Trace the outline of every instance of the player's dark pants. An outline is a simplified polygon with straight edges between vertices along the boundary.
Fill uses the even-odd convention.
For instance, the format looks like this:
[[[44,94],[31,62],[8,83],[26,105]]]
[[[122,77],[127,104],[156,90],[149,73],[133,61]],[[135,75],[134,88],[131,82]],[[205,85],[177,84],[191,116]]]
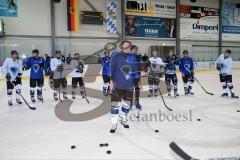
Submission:
[[[175,74],[165,74],[165,81],[167,88],[168,93],[172,92],[171,91],[171,82],[174,86],[174,92],[177,92],[178,88],[177,86],[178,82],[177,75]]]
[[[183,76],[182,75],[182,79],[184,83],[184,87],[185,93],[191,91],[192,88],[194,83],[194,73],[191,73],[191,74]]]
[[[160,79],[156,77],[154,80],[154,77],[149,76],[148,79],[149,88],[149,92],[152,94],[154,89],[155,93],[157,93],[158,89],[158,86],[160,82]]]
[[[132,105],[133,95],[133,91],[131,90],[129,90],[115,89],[111,95],[111,119],[113,124],[117,124],[118,120],[119,112],[119,107],[121,107],[121,111],[123,114],[123,120],[126,120],[126,117],[129,112],[130,109]]]
[[[18,77],[14,80],[16,81],[6,81],[7,85],[7,91],[8,99],[11,100],[12,98],[12,93],[15,86],[16,92],[16,99],[20,99],[21,89],[22,82],[20,77]]]
[[[44,84],[44,79],[30,79],[30,93],[31,97],[34,97],[35,93],[35,89],[37,86],[37,94],[38,96],[42,95],[42,88]]]
[[[80,88],[80,91],[81,95],[84,95],[84,85],[83,78],[81,77],[73,77],[72,80],[72,95],[75,95],[76,94],[76,90],[79,84]]]
[[[139,103],[140,92],[139,81],[140,83],[140,78],[136,78],[138,79],[134,79],[135,93],[135,103]]]
[[[54,96],[57,96],[58,92],[59,89],[60,91],[60,87],[62,87],[63,93],[65,96],[66,94],[67,80],[66,78],[63,78],[59,79],[55,79],[53,80],[54,86]]]
[[[232,75],[223,75],[221,74],[219,75],[220,79],[221,84],[222,82],[223,93],[227,94],[228,92],[227,88],[229,88],[231,91],[233,88],[232,79]]]

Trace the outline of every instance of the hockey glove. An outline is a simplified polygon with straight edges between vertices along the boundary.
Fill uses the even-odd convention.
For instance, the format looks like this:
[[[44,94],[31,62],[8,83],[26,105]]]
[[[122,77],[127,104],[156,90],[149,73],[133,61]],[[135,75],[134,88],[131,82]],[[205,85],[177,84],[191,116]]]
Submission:
[[[10,82],[11,76],[8,72],[5,77],[8,82],[9,80]]]
[[[216,64],[216,68],[219,72],[221,69],[221,68],[220,64]]]
[[[58,72],[62,72],[64,70],[63,65],[59,65],[58,67],[57,65],[57,70]]]
[[[22,73],[18,73],[18,77],[17,75],[18,78],[22,78]]]

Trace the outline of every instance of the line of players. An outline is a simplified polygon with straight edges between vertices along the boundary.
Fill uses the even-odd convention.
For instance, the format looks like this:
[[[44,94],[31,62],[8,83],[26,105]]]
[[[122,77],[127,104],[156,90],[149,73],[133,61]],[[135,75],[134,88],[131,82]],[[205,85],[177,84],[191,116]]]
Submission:
[[[119,120],[124,128],[129,128],[127,121],[127,116],[129,112],[134,105],[133,103],[134,91],[135,93],[135,106],[139,113],[141,111],[142,107],[139,102],[140,88],[142,88],[141,79],[141,71],[143,70],[148,73],[149,97],[157,96],[158,86],[161,78],[165,75],[165,81],[167,88],[168,96],[171,96],[171,84],[173,84],[173,88],[174,96],[177,97],[179,96],[178,91],[178,79],[176,73],[176,66],[178,65],[181,73],[184,84],[184,89],[185,95],[193,95],[192,89],[194,82],[194,68],[193,59],[189,55],[188,51],[186,50],[183,51],[183,56],[180,60],[176,55],[174,55],[172,50],[170,50],[167,57],[163,60],[159,57],[157,51],[152,52],[153,57],[149,58],[145,56],[141,57],[138,53],[138,47],[134,45],[129,41],[124,41],[120,44],[121,52],[113,52],[111,56],[110,56],[109,52],[105,52],[105,57],[102,58],[103,71],[102,74],[104,83],[103,88],[103,92],[106,97],[109,93],[111,97],[111,118],[112,126],[109,133],[115,133]],[[231,97],[236,96],[232,92],[233,87],[232,82],[232,75],[231,71],[233,62],[231,56],[231,51],[227,49],[224,53],[219,56],[216,63],[217,69],[220,73],[220,80],[222,84],[223,90],[222,96],[224,97],[228,96],[228,88],[231,92]]]
[[[68,99],[66,90],[67,88],[67,84],[66,75],[63,75],[64,71],[64,67],[66,64],[62,58],[61,52],[59,51],[56,52],[56,57],[50,60],[50,66],[47,67],[44,57],[39,56],[39,50],[35,49],[32,52],[32,56],[22,60],[19,58],[19,54],[16,50],[11,51],[11,58],[7,58],[4,62],[2,70],[5,74],[6,81],[7,85],[8,105],[11,106],[13,105],[12,96],[14,87],[16,90],[16,104],[22,104],[20,97],[22,85],[22,77],[23,71],[30,70],[30,79],[29,83],[30,87],[30,96],[32,102],[36,102],[35,95],[35,91],[37,91],[37,98],[39,101],[43,101],[42,88],[44,84],[44,70],[50,67],[51,71],[50,79],[52,79],[53,86],[54,90],[54,100],[58,100],[60,96],[58,96],[59,90],[61,86],[62,90],[64,99]],[[72,98],[75,99],[76,91],[79,83],[80,89],[80,93],[84,99],[85,98],[83,76],[82,74],[84,70],[84,64],[82,60],[80,60],[80,53],[75,53],[70,65],[68,73],[72,71]]]
[[[165,74],[165,81],[167,88],[168,96],[171,96],[171,83],[174,87],[173,90],[175,98],[179,96],[177,83],[176,66],[179,65],[179,69],[181,73],[184,84],[184,90],[186,95],[193,95],[192,88],[194,81],[194,67],[192,58],[190,58],[187,50],[183,50],[183,58],[180,59],[169,50],[168,56],[163,60],[159,57],[157,52],[153,51],[153,57],[149,58],[145,56],[141,57],[138,53],[138,48],[129,41],[123,41],[120,45],[121,52],[113,52],[110,57],[109,52],[105,52],[105,57],[102,58],[103,72],[102,72],[104,84],[103,87],[103,91],[106,96],[111,92],[111,111],[112,127],[110,132],[114,133],[117,127],[118,117],[122,117],[120,121],[125,128],[129,128],[126,119],[127,114],[133,105],[133,95],[135,91],[135,105],[139,112],[142,108],[139,102],[140,89],[142,88],[141,79],[141,71],[143,70],[148,73],[149,97],[157,96],[157,88],[160,81],[159,79]],[[20,97],[22,84],[21,80],[23,71],[30,69],[30,94],[32,102],[35,102],[35,92],[37,89],[37,98],[39,101],[43,101],[42,90],[44,83],[44,70],[46,66],[44,58],[39,56],[39,51],[36,49],[32,51],[32,56],[24,60],[19,59],[19,55],[17,51],[11,51],[11,58],[6,59],[3,65],[3,70],[6,76],[8,101],[9,106],[13,106],[12,99],[12,94],[14,87],[16,90],[16,101],[18,104],[22,104]],[[81,94],[83,98],[86,96],[84,92],[84,84],[82,76],[84,68],[84,63],[80,60],[80,56],[78,53],[74,54],[74,58],[71,63],[72,68],[66,69],[66,64],[62,59],[61,51],[58,51],[55,58],[51,59],[50,65],[51,71],[51,78],[53,79],[54,97],[55,101],[59,99],[58,93],[61,86],[64,100],[68,98],[66,90],[67,84],[66,75],[63,75],[65,70],[73,70],[72,75],[72,98],[75,99],[76,89],[79,83]],[[223,92],[222,96],[228,96],[228,89],[233,90],[232,79],[232,75],[231,71],[233,63],[230,50],[226,50],[217,60],[217,69],[220,73],[220,81],[222,82]],[[153,72],[149,72],[151,68]]]

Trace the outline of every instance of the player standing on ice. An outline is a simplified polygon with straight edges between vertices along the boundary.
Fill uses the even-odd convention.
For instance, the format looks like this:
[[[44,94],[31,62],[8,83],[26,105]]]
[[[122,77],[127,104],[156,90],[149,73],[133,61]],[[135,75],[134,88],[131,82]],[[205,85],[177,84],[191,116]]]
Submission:
[[[142,67],[141,67],[142,65],[140,64],[143,64],[142,60],[141,55],[138,54],[138,47],[135,45],[134,44],[131,48],[131,53],[135,54],[136,56],[137,63],[138,69],[137,67],[139,75],[138,74],[134,80],[135,92],[135,103],[136,109],[140,112],[142,110],[142,106],[141,106],[139,101],[140,95],[140,89],[142,88],[141,79],[141,71]]]
[[[77,89],[79,83],[80,89],[80,93],[83,99],[84,98],[85,98],[84,84],[83,79],[84,66],[84,62],[80,59],[80,55],[79,53],[75,53],[74,56],[75,57],[71,60],[70,64],[74,69],[72,73],[72,99],[73,99],[77,98],[75,97],[76,93],[76,89]]]
[[[149,89],[150,95],[149,93],[148,97],[152,97],[154,95],[156,98],[157,96],[158,88],[159,82],[160,84],[160,79],[163,75],[164,71],[164,64],[162,60],[158,55],[158,53],[155,49],[152,53],[153,57],[149,58],[149,61],[150,65],[148,69],[149,74],[148,79]]]
[[[133,95],[134,82],[134,78],[139,74],[137,69],[138,67],[136,61],[137,63],[136,57],[135,55],[130,53],[130,50],[132,45],[130,41],[125,41],[121,42],[120,47],[122,51],[120,52],[116,52],[112,53],[111,60],[111,75],[110,79],[111,103],[111,115],[112,127],[110,131],[110,133],[115,133],[117,126],[119,114],[120,107],[121,109],[121,123],[125,129],[130,127],[127,123],[127,115],[132,105]]]
[[[175,97],[179,96],[178,91],[178,81],[176,73],[176,65],[179,65],[179,58],[175,55],[173,54],[173,50],[171,50],[168,52],[168,56],[167,56],[164,61],[165,65],[165,81],[167,88],[168,96],[171,96],[171,82],[174,86],[174,95]]]
[[[21,88],[22,84],[21,80],[23,71],[22,70],[22,60],[19,59],[19,55],[17,51],[13,50],[12,52],[11,50],[11,58],[7,58],[4,63],[2,68],[4,73],[5,73],[6,77],[8,101],[8,105],[11,106],[13,105],[12,100],[12,93],[15,86],[16,92],[16,101],[18,104],[22,104],[21,99],[20,101]]]
[[[105,51],[104,53],[104,57],[101,58],[101,63],[103,68],[102,71],[102,76],[104,84],[103,85],[103,94],[104,96],[108,96],[109,92],[110,88],[109,90],[110,76],[110,55],[109,51]]]
[[[183,58],[180,59],[179,69],[182,75],[183,83],[184,81],[184,87],[185,95],[189,95],[187,94],[193,95],[194,93],[193,94],[192,89],[194,82],[194,65],[193,60],[190,56],[189,58],[188,50],[184,50],[183,53]]]
[[[219,56],[216,62],[216,67],[217,69],[220,73],[220,81],[222,84],[223,92],[222,97],[228,97],[228,88],[229,90],[232,98],[238,98],[232,91],[233,87],[232,80],[232,65],[233,61],[231,57],[231,50],[226,50],[224,53]]]
[[[68,99],[67,96],[66,88],[67,86],[67,81],[66,76],[65,78],[62,74],[64,70],[64,63],[62,59],[62,56],[60,51],[57,51],[56,54],[56,58],[51,59],[50,65],[51,71],[53,75],[54,92],[54,100],[58,100],[58,91],[60,91],[60,86],[61,88],[62,86],[63,93],[63,97],[64,99]],[[59,98],[60,96],[59,94]],[[60,92],[59,93],[60,94]]]
[[[44,76],[45,62],[44,58],[39,56],[39,50],[35,49],[32,52],[32,57],[27,58],[25,63],[24,65],[24,69],[26,70],[31,69],[30,74],[30,92],[31,100],[32,102],[36,102],[35,97],[35,89],[37,86],[37,98],[39,101],[43,101],[42,90],[42,88],[44,84]]]

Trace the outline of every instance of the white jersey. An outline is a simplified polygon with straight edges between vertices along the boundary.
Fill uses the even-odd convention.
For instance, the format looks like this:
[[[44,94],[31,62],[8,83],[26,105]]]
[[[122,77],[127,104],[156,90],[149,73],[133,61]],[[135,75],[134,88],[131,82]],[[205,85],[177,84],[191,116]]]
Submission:
[[[61,65],[63,65],[63,63],[61,59],[53,58],[52,60],[51,58],[50,64],[50,68],[52,72],[56,71],[57,67]]]
[[[156,57],[151,57],[150,59],[149,57],[150,64],[151,62],[150,68],[151,66],[152,71],[150,69],[149,71],[149,75],[152,75],[152,72],[153,70],[153,73],[157,76],[155,77],[160,77],[163,72],[163,70],[162,66],[166,65],[164,64],[166,63],[163,63],[162,59],[160,57],[154,58]]]
[[[2,69],[3,68],[4,75],[5,74],[9,73],[11,76],[11,81],[15,81],[15,80],[19,73],[23,74],[21,73],[23,73],[22,66],[22,60],[18,59],[15,60],[15,61],[11,58],[7,58],[4,62]]]
[[[70,64],[73,69],[72,73],[72,77],[74,78],[83,77],[83,73],[80,72],[81,69],[83,70],[84,72],[84,62],[81,60],[74,59],[70,62],[72,63]],[[80,70],[79,67],[81,68]]]
[[[225,74],[230,75],[232,74],[232,67],[233,61],[231,57],[227,58],[224,58],[224,54],[221,54],[218,58],[216,62],[216,63],[220,65],[221,70],[221,74]]]

